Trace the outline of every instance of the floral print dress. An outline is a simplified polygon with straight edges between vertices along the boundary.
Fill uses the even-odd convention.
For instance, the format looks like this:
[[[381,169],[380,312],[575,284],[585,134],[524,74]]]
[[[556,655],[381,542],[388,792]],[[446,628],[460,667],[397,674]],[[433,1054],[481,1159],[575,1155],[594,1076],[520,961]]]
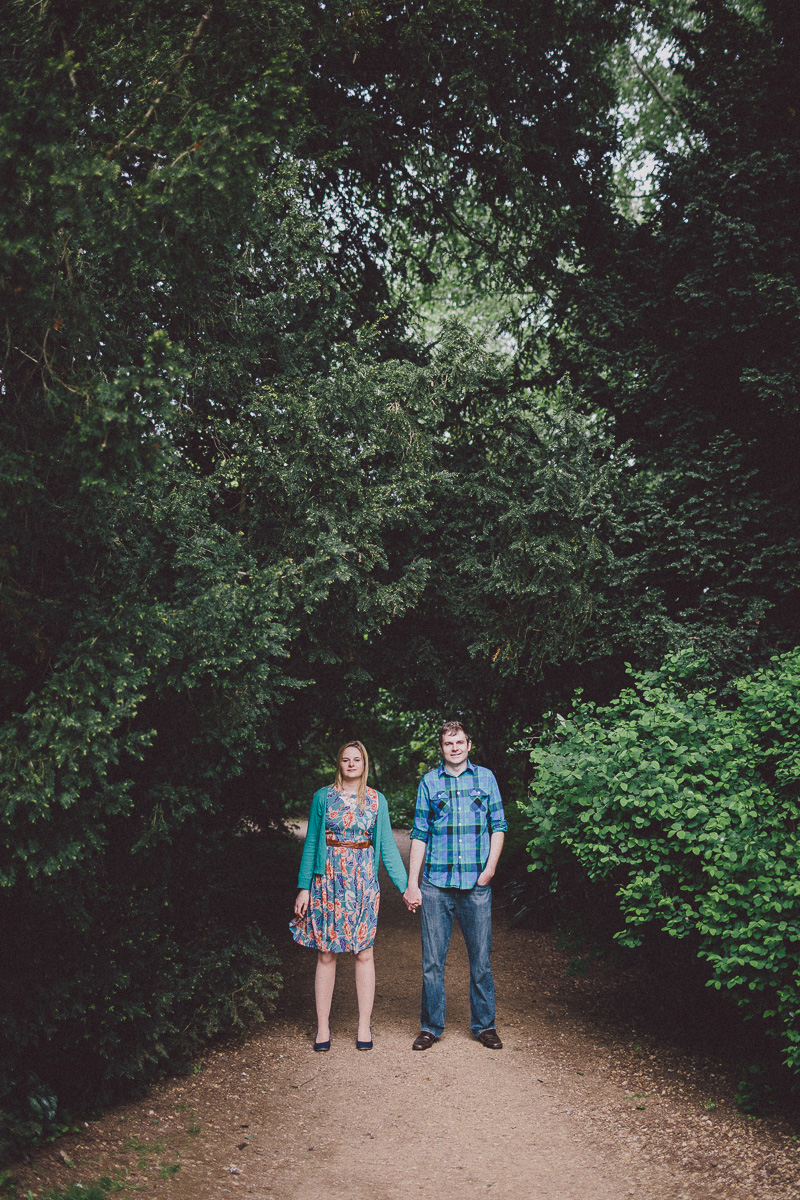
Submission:
[[[359,849],[328,845],[325,875],[314,874],[309,892],[309,903],[305,915],[290,922],[294,939],[300,945],[336,953],[357,952],[370,947],[375,939],[380,896],[375,867],[374,846]],[[328,791],[326,802],[326,832],[343,841],[363,841],[372,836],[378,810],[378,795],[372,788],[367,789],[365,809],[361,812],[355,799],[342,796],[332,786]]]

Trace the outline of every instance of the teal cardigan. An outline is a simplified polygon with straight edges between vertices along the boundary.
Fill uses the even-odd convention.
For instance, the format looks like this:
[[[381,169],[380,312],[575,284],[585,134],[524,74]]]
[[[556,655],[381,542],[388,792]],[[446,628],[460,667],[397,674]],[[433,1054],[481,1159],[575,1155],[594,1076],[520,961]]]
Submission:
[[[298,876],[298,888],[309,889],[313,874],[325,874],[327,854],[326,831],[326,801],[329,788],[324,786],[315,793],[311,803],[308,826]],[[408,885],[408,877],[392,832],[387,802],[382,793],[378,792],[378,811],[371,839],[375,850],[375,874],[382,859],[391,880],[400,891],[404,892]]]

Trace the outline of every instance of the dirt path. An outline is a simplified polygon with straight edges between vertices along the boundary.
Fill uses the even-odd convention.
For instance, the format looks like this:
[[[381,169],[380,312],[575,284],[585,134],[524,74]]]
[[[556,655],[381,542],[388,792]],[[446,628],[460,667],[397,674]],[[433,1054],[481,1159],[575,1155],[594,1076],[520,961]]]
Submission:
[[[448,1032],[429,1052],[411,1052],[418,1026],[420,952],[417,920],[407,914],[394,888],[384,879],[376,955],[378,984],[372,1053],[357,1053],[352,960],[341,961],[332,1021],[333,1045],[329,1054],[313,1053],[313,953],[289,947],[283,1011],[246,1042],[232,1041],[208,1053],[197,1076],[164,1081],[142,1103],[125,1105],[43,1152],[19,1172],[19,1196],[40,1194],[45,1183],[96,1180],[100,1174],[124,1176],[141,1196],[188,1200],[239,1193],[279,1200],[522,1200],[785,1200],[799,1196],[797,1147],[789,1130],[742,1117],[731,1101],[732,1083],[714,1062],[684,1061],[667,1047],[652,1046],[591,1022],[585,1000],[604,985],[601,971],[584,980],[565,976],[564,961],[547,935],[496,927],[494,957],[503,1051],[490,1052],[472,1039],[468,1030],[467,963],[460,932],[455,932],[448,965]]]

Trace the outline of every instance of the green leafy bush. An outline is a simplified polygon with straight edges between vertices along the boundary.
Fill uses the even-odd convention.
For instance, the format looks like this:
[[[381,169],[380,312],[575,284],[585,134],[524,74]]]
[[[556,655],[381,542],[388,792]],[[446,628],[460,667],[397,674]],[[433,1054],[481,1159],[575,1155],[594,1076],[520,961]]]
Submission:
[[[551,736],[531,751],[537,777],[525,812],[534,838],[529,845],[534,868],[570,869],[577,863],[586,877],[614,887],[622,923],[615,935],[624,945],[638,946],[648,925],[678,939],[692,938],[708,970],[708,984],[728,991],[749,1015],[759,1014],[780,1040],[784,1062],[800,1071],[800,838],[798,834],[800,765],[800,650],[775,657],[769,667],[735,683],[736,706],[722,707],[703,680],[704,664],[688,653],[673,655],[661,669],[635,674],[635,684],[606,707],[578,702],[570,718],[556,717]]]
[[[5,969],[0,980],[0,1147],[5,1154],[26,1142],[63,1133],[67,1116],[93,1110],[194,1059],[203,1043],[218,1033],[239,1029],[273,1011],[280,984],[279,960],[270,942],[270,908],[285,890],[294,858],[276,856],[273,845],[256,832],[230,836],[207,830],[203,842],[187,841],[186,848],[162,846],[147,855],[114,853],[94,859],[91,870],[60,874],[58,888],[19,883],[3,902]]]

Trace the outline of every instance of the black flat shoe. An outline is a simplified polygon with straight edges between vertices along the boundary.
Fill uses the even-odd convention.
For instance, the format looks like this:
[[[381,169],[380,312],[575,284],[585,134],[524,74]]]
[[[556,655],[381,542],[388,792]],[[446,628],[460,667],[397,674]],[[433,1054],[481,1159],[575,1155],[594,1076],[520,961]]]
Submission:
[[[327,1041],[321,1042],[315,1041],[313,1045],[313,1050],[317,1052],[325,1052],[330,1050],[331,1046],[331,1041],[330,1036]]]
[[[371,1037],[369,1041],[364,1041],[356,1040],[356,1049],[359,1051],[368,1051],[373,1049],[373,1041]]]

